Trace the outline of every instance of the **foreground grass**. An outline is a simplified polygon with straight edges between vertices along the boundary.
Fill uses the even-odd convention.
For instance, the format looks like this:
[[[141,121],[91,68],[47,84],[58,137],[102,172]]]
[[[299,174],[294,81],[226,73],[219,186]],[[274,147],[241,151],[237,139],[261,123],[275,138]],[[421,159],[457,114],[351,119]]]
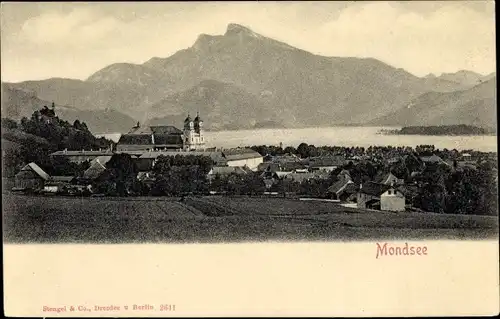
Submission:
[[[216,197],[191,197],[184,200],[165,198],[81,198],[43,197],[3,194],[3,205],[4,241],[12,243],[34,242],[41,243],[55,242],[88,243],[180,242],[199,242],[284,241],[313,241],[333,240],[337,241],[399,239],[476,239],[495,238],[498,234],[498,218],[491,216],[473,216],[407,213],[371,212],[342,207],[335,203],[305,202],[280,198]]]

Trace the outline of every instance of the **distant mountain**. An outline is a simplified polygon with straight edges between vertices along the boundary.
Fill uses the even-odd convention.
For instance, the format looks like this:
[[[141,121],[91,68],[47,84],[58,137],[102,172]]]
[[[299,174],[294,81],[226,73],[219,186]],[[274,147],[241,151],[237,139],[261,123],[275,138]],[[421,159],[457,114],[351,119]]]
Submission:
[[[113,132],[127,130],[135,123],[135,120],[124,114],[114,110],[82,110],[64,105],[56,104],[56,113],[59,117],[72,123],[77,119],[86,123],[89,129],[93,132]],[[40,109],[44,106],[50,106],[52,102],[40,99],[33,91],[28,91],[16,89],[2,83],[2,117],[7,117],[15,120],[19,120],[23,117],[30,117],[33,112]]]
[[[477,85],[484,81],[485,76],[475,72],[466,70],[460,70],[460,71],[453,73],[444,73],[438,77],[440,79],[453,82],[458,83],[464,86],[465,87],[469,87]]]
[[[143,64],[117,63],[106,67],[93,74],[85,81],[66,79],[53,79],[7,84],[12,88],[35,92],[38,97],[64,105],[71,105],[80,110],[110,109],[124,113],[141,121],[167,121],[183,119],[188,110],[206,112],[207,125],[215,129],[224,127],[243,128],[282,125],[288,127],[365,123],[392,113],[426,92],[450,92],[464,89],[464,81],[450,76],[421,78],[372,58],[333,57],[319,56],[256,33],[246,27],[236,24],[229,24],[224,35],[211,35],[201,34],[191,47],[181,50],[166,58],[154,57]],[[473,82],[473,76],[467,73],[465,78]]]
[[[397,69],[375,59],[345,58],[319,56],[260,35],[243,26],[230,23],[225,34],[216,36],[201,34],[192,47],[182,50],[167,58],[153,58],[143,64],[147,67],[165,72],[175,85],[175,90],[184,90],[190,87],[200,79],[211,79],[237,85],[258,96],[266,92],[272,105],[281,113],[290,113],[295,119],[291,125],[324,125],[334,123],[362,122],[393,110],[394,105],[399,105],[429,90],[442,90],[447,91],[457,89],[459,85],[445,81],[430,81],[416,77],[401,69]]]
[[[422,95],[408,103],[404,108],[382,117],[372,122],[372,124],[379,125],[423,126],[428,125],[453,125],[462,124],[475,126],[489,129],[496,128],[496,77],[468,89],[460,91],[444,93],[440,92],[429,92]]]
[[[150,109],[150,114],[147,116],[154,119],[150,123],[171,123],[182,125],[183,121],[188,113],[194,115],[199,111],[205,123],[205,126],[211,129],[225,129],[252,128],[263,119],[270,119],[279,122],[281,118],[278,114],[277,110],[270,105],[265,95],[258,96],[249,92],[244,89],[233,84],[220,82],[213,80],[204,80],[187,90],[178,93],[172,94],[153,105]],[[286,119],[286,115],[281,115]]]
[[[51,101],[61,105],[70,105],[77,109],[85,110],[110,109],[118,111],[134,116],[141,113],[137,106],[144,105],[148,105],[148,92],[144,87],[133,84],[129,84],[121,82],[113,83],[105,81],[101,82],[74,80],[76,79],[52,78],[50,79],[35,81],[28,81],[16,83],[5,83],[5,85],[11,88],[34,93],[41,99]]]

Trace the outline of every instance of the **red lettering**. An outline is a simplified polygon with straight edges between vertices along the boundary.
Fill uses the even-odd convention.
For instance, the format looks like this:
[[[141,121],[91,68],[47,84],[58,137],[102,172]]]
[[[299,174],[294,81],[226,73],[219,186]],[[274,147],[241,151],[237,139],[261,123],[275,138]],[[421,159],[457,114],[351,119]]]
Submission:
[[[376,260],[377,259],[379,258],[379,254],[382,255],[387,255],[387,243],[386,243],[381,247],[379,243],[375,244],[377,245]]]

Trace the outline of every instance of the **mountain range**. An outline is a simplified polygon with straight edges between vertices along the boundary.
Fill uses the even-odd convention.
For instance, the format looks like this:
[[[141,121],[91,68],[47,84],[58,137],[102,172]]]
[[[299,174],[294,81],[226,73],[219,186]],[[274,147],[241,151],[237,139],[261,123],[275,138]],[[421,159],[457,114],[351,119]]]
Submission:
[[[165,58],[154,57],[142,64],[116,63],[99,70],[83,81],[79,80],[55,78],[45,80],[3,84],[10,95],[27,94],[42,101],[54,101],[60,110],[73,116],[87,114],[90,129],[98,132],[127,131],[133,118],[145,123],[180,125],[188,112],[193,114],[199,111],[209,129],[230,129],[260,127],[297,127],[353,124],[362,125],[407,125],[414,114],[407,110],[420,110],[419,119],[425,126],[438,123],[491,125],[496,108],[496,73],[485,76],[469,71],[460,71],[456,73],[418,77],[400,68],[396,68],[374,58],[330,57],[317,55],[256,33],[246,27],[236,24],[229,24],[224,35],[200,35],[192,46]],[[15,113],[16,108],[8,104],[17,98],[10,98],[1,105]],[[102,114],[117,116],[112,126]],[[22,107],[29,111],[32,101]]]

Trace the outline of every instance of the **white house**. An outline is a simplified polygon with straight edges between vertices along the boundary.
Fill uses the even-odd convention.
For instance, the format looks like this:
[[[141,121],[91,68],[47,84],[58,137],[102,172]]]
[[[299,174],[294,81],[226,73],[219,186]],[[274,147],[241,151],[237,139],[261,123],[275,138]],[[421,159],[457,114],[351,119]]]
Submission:
[[[380,199],[380,209],[383,211],[405,211],[405,197],[403,193],[397,189],[392,187],[381,194]]]
[[[247,148],[237,148],[235,149],[229,149],[222,152],[224,157],[227,161],[227,165],[233,167],[242,167],[246,166],[253,171],[257,171],[259,164],[263,163],[263,156],[257,152],[251,149]]]

